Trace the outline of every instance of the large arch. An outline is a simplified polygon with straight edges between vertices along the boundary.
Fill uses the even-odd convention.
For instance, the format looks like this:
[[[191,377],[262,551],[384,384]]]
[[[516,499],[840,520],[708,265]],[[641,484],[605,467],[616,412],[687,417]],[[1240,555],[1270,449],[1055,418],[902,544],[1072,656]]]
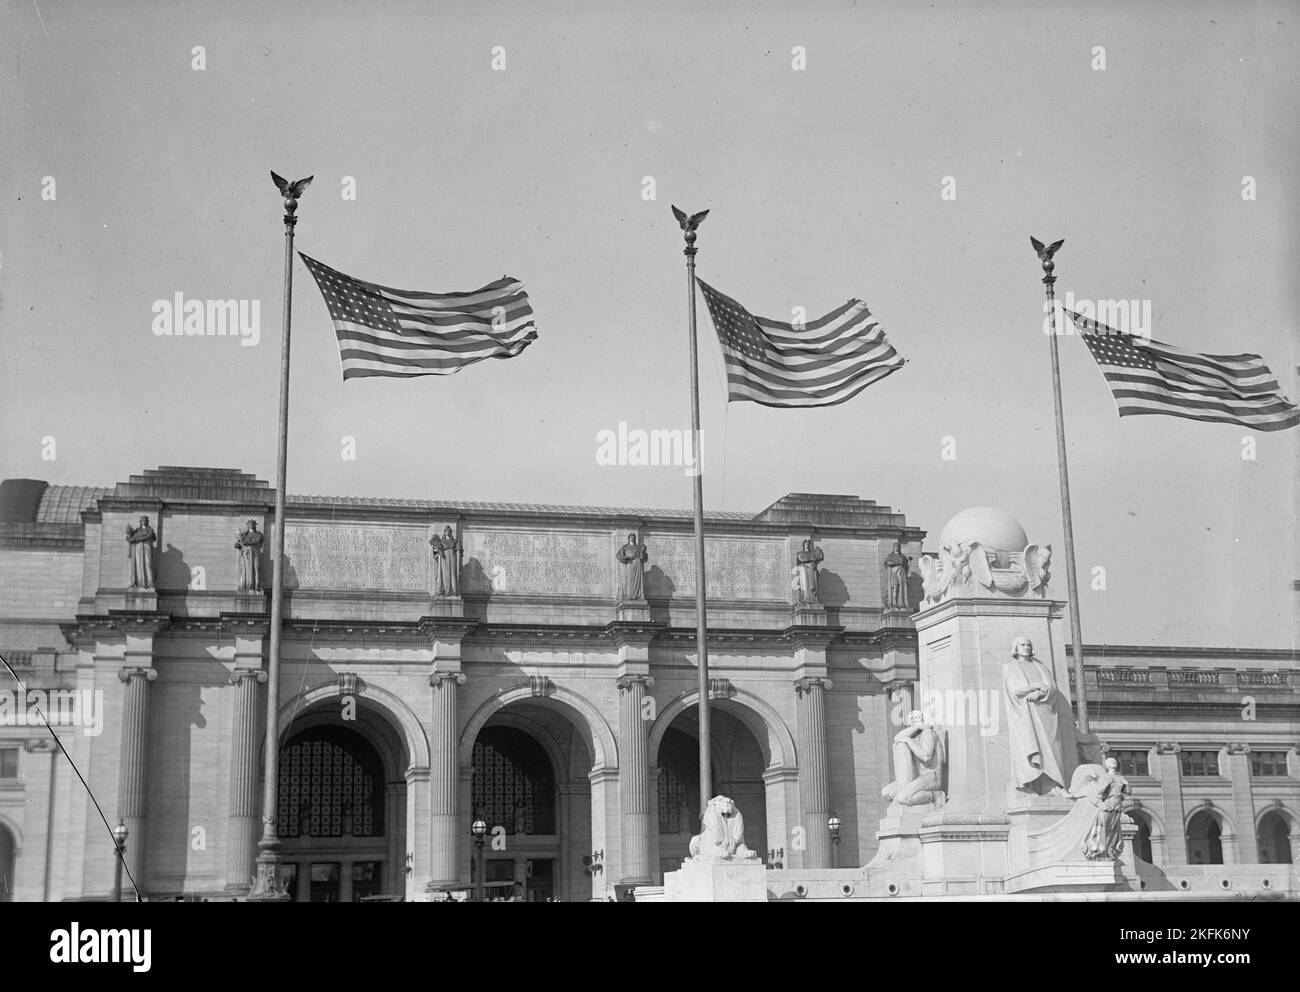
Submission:
[[[1256,817],[1257,857],[1259,863],[1280,864],[1291,864],[1295,862],[1300,832],[1296,815],[1280,803],[1260,810]]]
[[[1217,806],[1201,805],[1192,809],[1185,817],[1184,826],[1189,864],[1230,864],[1234,862],[1236,831],[1228,815]],[[1219,857],[1215,861],[1215,847]]]
[[[619,764],[617,741],[610,727],[598,709],[584,697],[568,689],[552,684],[542,693],[535,692],[530,683],[523,683],[514,688],[503,690],[483,702],[470,717],[461,735],[458,750],[458,761],[461,768],[472,765],[474,744],[480,731],[492,716],[513,703],[524,702],[556,710],[572,722],[583,734],[593,761],[593,771],[616,771]]]
[[[365,684],[357,691],[356,698],[359,706],[376,710],[401,732],[409,762],[407,772],[428,770],[430,762],[430,748],[428,738],[418,717],[400,697],[381,687]],[[340,698],[338,682],[327,682],[304,691],[284,702],[279,709],[277,722],[283,739],[292,729],[290,718],[306,716],[323,704]]]
[[[744,690],[734,689],[728,698],[711,700],[709,705],[731,713],[749,728],[763,753],[764,762],[768,769],[797,767],[797,752],[793,736],[776,710],[762,698]],[[689,708],[698,705],[699,695],[698,688],[682,693],[662,709],[650,732],[648,742],[648,757],[651,767],[657,764],[659,748],[664,734],[678,716]]]

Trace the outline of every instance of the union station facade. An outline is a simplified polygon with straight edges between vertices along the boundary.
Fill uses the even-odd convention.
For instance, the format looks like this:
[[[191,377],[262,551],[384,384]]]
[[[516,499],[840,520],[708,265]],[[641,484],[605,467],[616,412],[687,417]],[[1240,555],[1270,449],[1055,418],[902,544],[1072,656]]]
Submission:
[[[617,885],[656,884],[682,861],[699,822],[694,568],[690,513],[646,509],[289,496],[286,517],[286,607],[280,685],[277,831],[294,900],[349,901],[377,895],[420,900],[475,879],[476,851],[469,824],[478,815],[490,826],[483,856],[486,883],[516,882],[529,901],[609,899]],[[249,891],[261,828],[270,593],[240,589],[240,536],[251,519],[268,536],[276,525],[268,483],[234,470],[160,467],[106,489],[7,479],[0,490],[0,651],[40,701],[110,822],[128,827],[126,863],[147,898],[244,898]],[[713,792],[732,797],[745,817],[745,841],[774,867],[815,869],[866,864],[874,854],[893,736],[916,701],[917,639],[909,611],[885,608],[885,559],[897,541],[915,568],[926,534],[889,508],[858,497],[792,494],[759,512],[706,514]],[[1134,787],[1138,855],[1158,865],[1292,862],[1300,819],[1300,651],[1100,646],[1087,648],[1086,689],[1094,725]],[[0,763],[0,899],[47,901],[107,898],[113,886],[113,845],[89,796],[8,675],[1,670]],[[647,548],[643,602],[620,603],[618,550],[633,532]],[[457,598],[433,598],[436,536],[449,527],[463,553]],[[126,531],[146,516],[154,532],[154,588],[132,588]],[[815,605],[795,602],[791,568],[806,538],[823,552]],[[843,823],[837,839],[826,828],[832,813]],[[259,570],[269,588],[269,552]]]

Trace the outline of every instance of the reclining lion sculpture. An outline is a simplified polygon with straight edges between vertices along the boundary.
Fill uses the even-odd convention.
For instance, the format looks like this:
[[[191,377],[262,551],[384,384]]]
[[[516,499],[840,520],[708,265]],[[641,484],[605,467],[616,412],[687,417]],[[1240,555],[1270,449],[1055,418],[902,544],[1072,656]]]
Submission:
[[[702,833],[691,838],[690,845],[690,854],[693,859],[704,861],[758,860],[758,855],[744,844],[744,824],[743,817],[730,797],[717,796],[709,801],[703,816]]]

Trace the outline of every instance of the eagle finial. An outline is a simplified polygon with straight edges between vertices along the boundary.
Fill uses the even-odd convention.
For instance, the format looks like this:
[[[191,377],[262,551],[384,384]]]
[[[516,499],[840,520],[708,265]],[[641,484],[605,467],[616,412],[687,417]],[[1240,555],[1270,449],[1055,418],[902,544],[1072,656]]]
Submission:
[[[291,182],[272,171],[270,174],[275,185],[285,199],[296,201],[311,183],[315,176],[311,176]]]
[[[684,232],[690,233],[694,232],[702,221],[708,214],[710,210],[705,210],[689,216],[674,205],[671,209],[680,226]]]
[[[1040,260],[1045,273],[1050,276],[1054,268],[1053,255],[1064,245],[1064,239],[1058,240],[1050,245],[1046,246],[1040,241],[1031,235],[1030,241]]]

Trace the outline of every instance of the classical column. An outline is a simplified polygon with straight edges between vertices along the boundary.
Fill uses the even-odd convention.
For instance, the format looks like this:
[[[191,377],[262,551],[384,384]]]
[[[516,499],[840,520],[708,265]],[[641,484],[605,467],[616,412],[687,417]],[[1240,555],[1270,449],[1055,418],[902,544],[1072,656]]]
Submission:
[[[1235,821],[1237,850],[1235,859],[1237,863],[1254,863],[1258,861],[1258,844],[1255,826],[1255,807],[1250,770],[1249,744],[1234,742],[1226,746],[1226,772],[1232,787],[1232,816]],[[1229,852],[1225,850],[1225,863],[1229,863]]]
[[[234,689],[230,768],[226,892],[246,893],[252,885],[260,824],[258,769],[259,748],[258,715],[258,685],[267,682],[267,673],[259,668],[238,667],[231,672],[228,682]]]
[[[428,677],[433,691],[431,750],[429,788],[431,803],[430,837],[431,843],[431,860],[429,888],[458,881],[459,874],[457,868],[457,795],[459,790],[457,689],[466,682],[466,676],[459,672],[436,672]]]
[[[653,685],[653,677],[642,674],[626,674],[617,680],[620,702],[619,720],[620,744],[620,801],[622,816],[622,839],[621,882],[631,884],[651,884],[652,878],[649,857],[650,835],[649,773],[646,711],[644,706],[646,688]]]
[[[157,671],[151,667],[124,667],[118,670],[118,677],[124,684],[118,789],[118,814],[128,831],[125,863],[137,887],[143,894],[145,881],[143,875],[147,819],[148,787],[147,771],[149,730],[149,686],[157,677]],[[124,881],[124,893],[132,892],[129,881]]]
[[[817,677],[802,677],[794,683],[798,701],[799,757],[803,787],[803,822],[806,832],[806,868],[829,868],[831,864],[831,844],[827,826],[830,811],[824,690],[832,684],[829,679]]]
[[[1180,745],[1172,742],[1160,742],[1155,746],[1157,774],[1160,780],[1162,808],[1166,830],[1164,858],[1167,866],[1187,865],[1187,838],[1184,824],[1185,816],[1181,784]]]

